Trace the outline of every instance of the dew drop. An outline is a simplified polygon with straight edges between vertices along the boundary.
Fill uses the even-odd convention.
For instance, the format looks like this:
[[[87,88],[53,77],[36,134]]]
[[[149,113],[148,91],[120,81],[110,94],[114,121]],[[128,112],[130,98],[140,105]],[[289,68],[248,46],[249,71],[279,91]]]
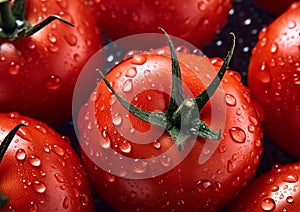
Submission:
[[[156,141],[152,143],[153,147],[157,149],[160,149],[161,147],[161,143],[158,141]]]
[[[21,161],[25,160],[26,156],[26,153],[24,149],[18,149],[16,152],[15,156],[17,160]]]
[[[288,175],[284,176],[284,181],[290,183],[294,183],[298,181],[298,176],[294,175]]]
[[[64,36],[65,39],[67,43],[71,46],[75,46],[77,44],[78,40],[76,36],[72,34],[68,34]]]
[[[41,165],[41,161],[37,156],[31,155],[28,160],[29,160],[29,162],[32,166],[37,167]]]
[[[57,40],[57,39],[54,35],[50,33],[49,35],[48,33],[48,39],[51,43],[55,43]]]
[[[79,198],[80,198],[80,203],[81,201],[82,206],[87,206],[89,201],[89,200],[87,195],[83,193],[84,194],[81,194]]]
[[[275,43],[274,42],[271,46],[271,50],[270,48],[271,53],[273,53],[273,54],[277,52],[278,50],[278,45]]]
[[[122,88],[123,92],[128,92],[132,91],[133,87],[133,84],[132,79],[128,79],[124,82],[123,89]]]
[[[48,77],[44,83],[44,86],[48,89],[52,90],[56,90],[60,88],[62,86],[62,82],[61,78],[55,75],[50,75],[52,76]]]
[[[57,53],[59,50],[58,46],[55,45],[55,44],[51,44],[48,46],[48,50],[53,53]]]
[[[8,70],[9,74],[13,75],[17,75],[18,74],[20,70],[20,66],[16,64],[14,63],[16,62],[11,62],[9,68],[8,66]]]
[[[267,62],[263,62],[260,68],[260,70],[257,76],[259,81],[265,84],[269,83],[271,80],[271,76],[270,72],[269,67],[266,63]]]
[[[64,183],[65,182],[64,178],[61,174],[58,173],[54,174],[54,175],[56,179],[59,183]]]
[[[162,166],[167,167],[171,165],[171,158],[169,156],[163,155],[162,155],[160,159],[160,162]]]
[[[238,143],[244,143],[246,139],[246,135],[244,131],[244,130],[238,127],[232,127],[229,131],[230,134],[233,140]]]
[[[114,182],[116,179],[114,175],[107,173],[106,174],[106,180],[109,182]]]
[[[266,37],[263,37],[260,41],[260,46],[263,47],[267,44],[268,40]]]
[[[10,112],[8,116],[10,117],[8,118],[15,119],[19,118],[19,114],[16,112]]]
[[[290,20],[288,23],[288,28],[292,29],[296,27],[297,25],[295,21],[294,20]]]
[[[37,125],[36,127],[35,125],[35,129],[36,129],[43,134],[47,134],[48,130],[42,126],[41,125]]]
[[[63,201],[63,205],[62,203],[63,208],[67,209],[69,206],[69,198],[67,197],[65,197]]]
[[[232,95],[230,94],[226,94],[225,96],[225,100],[227,104],[231,106],[235,106],[236,104],[236,98]]]
[[[131,78],[135,77],[137,73],[137,69],[134,67],[130,67],[132,68],[129,68],[126,72],[125,76],[127,77],[131,77]]]
[[[248,130],[250,133],[254,133],[255,131],[255,126],[251,124],[248,125]]]
[[[137,197],[137,193],[135,191],[131,191],[130,194],[130,196],[132,199]]]
[[[198,180],[196,183],[196,187],[197,191],[201,193],[201,192],[205,192],[207,191],[212,187],[212,183],[208,180]]]
[[[52,149],[54,152],[55,153],[60,156],[63,156],[65,153],[64,149],[59,146],[55,144],[55,146],[54,144]]]
[[[261,204],[261,208],[265,211],[270,211],[274,210],[276,206],[275,201],[271,198],[266,198],[266,200],[265,198]]]
[[[271,187],[271,191],[274,192],[278,191],[279,190],[279,186],[275,185]]]
[[[236,163],[234,161],[230,160],[228,160],[227,163],[227,171],[230,173],[232,173],[237,167]]]
[[[294,202],[294,198],[292,196],[288,196],[286,199],[287,203],[291,203],[290,204]]]
[[[135,159],[134,162],[134,163],[132,167],[133,172],[134,172],[138,174],[144,173],[147,170],[148,166],[148,162],[144,160]]]
[[[119,149],[124,153],[130,153],[132,149],[132,147],[130,143],[129,142],[125,142],[125,143],[120,144]]]
[[[122,121],[122,118],[119,113],[117,113],[112,117],[112,121],[115,126],[117,126],[121,125]]]
[[[17,135],[24,139],[24,140],[31,141],[32,141],[32,136],[30,132],[25,128],[20,128],[17,133]]]
[[[147,60],[146,56],[142,55],[134,55],[132,58],[131,63],[137,65],[143,65]]]
[[[43,182],[37,181],[35,181],[33,185],[34,188],[36,192],[40,193],[44,193],[46,190],[46,186]]]

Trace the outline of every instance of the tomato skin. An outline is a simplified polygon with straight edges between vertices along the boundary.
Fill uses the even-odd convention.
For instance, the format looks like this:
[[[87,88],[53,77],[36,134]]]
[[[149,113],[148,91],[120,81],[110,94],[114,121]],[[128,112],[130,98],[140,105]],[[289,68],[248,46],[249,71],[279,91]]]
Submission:
[[[4,112],[17,111],[25,115],[36,118],[51,124],[57,124],[67,119],[71,118],[72,102],[72,96],[77,77],[86,61],[101,47],[102,43],[95,21],[91,18],[89,10],[83,1],[57,1],[54,3],[50,1],[26,0],[26,6],[25,19],[33,25],[39,23],[47,17],[54,14],[59,15],[75,25],[74,28],[56,20],[38,32],[28,38],[12,41],[5,39],[0,39],[0,102],[0,111]]]
[[[300,207],[299,177],[300,177],[300,166],[299,161],[295,163],[281,165],[277,164],[273,165],[272,170],[269,171],[260,176],[251,183],[239,194],[237,199],[233,201],[232,205],[230,207],[229,212],[242,211],[298,211]]]
[[[97,166],[91,159],[95,157],[105,159],[105,149],[98,146],[108,141],[102,141],[96,133],[105,134],[105,138],[109,139],[110,148],[125,156],[133,158],[146,158],[164,153],[174,143],[167,132],[163,133],[157,140],[145,145],[140,145],[123,137],[119,132],[120,128],[114,125],[112,118],[111,104],[116,105],[120,103],[112,100],[112,95],[102,81],[96,89],[96,98],[94,93],[88,104],[82,108],[78,121],[83,161],[93,184],[96,190],[111,206],[119,211],[155,211],[159,210],[166,211],[181,211],[185,210],[192,211],[217,211],[226,206],[230,200],[234,197],[236,192],[242,189],[254,176],[262,151],[261,141],[262,135],[259,124],[260,120],[250,99],[248,91],[240,82],[240,77],[235,71],[228,71],[222,84],[225,92],[234,96],[235,101],[226,106],[226,121],[223,136],[216,151],[206,163],[199,165],[199,154],[203,148],[205,139],[199,138],[188,156],[178,165],[173,169],[161,175],[145,179],[129,179],[113,175]],[[147,58],[144,64],[136,66],[138,72],[133,82],[132,88],[139,93],[147,92],[143,87],[143,81],[155,84],[155,88],[160,88],[169,85],[171,60],[161,55],[142,55]],[[198,94],[204,89],[202,82],[197,77],[193,77],[193,72],[183,65],[189,64],[193,68],[193,63],[200,58],[178,53],[182,64],[182,76],[184,84],[188,85],[194,95]],[[125,73],[131,66],[131,60],[126,60],[111,71],[107,76],[108,80],[113,83],[114,88],[121,91],[126,81]],[[148,91],[151,96],[151,101],[146,98],[139,98],[134,104],[148,111],[157,110],[164,110],[168,103],[163,96]],[[243,131],[247,141],[240,143],[234,141],[229,130],[239,125]],[[209,105],[200,117],[209,122],[210,118]],[[204,71],[200,72],[203,78],[207,76],[210,63],[201,65]],[[217,70],[221,66],[222,60],[217,58],[211,60]],[[130,151],[125,153],[122,147],[124,140],[131,145]],[[137,121],[136,130],[148,125],[140,121]],[[171,162],[176,160],[176,154],[169,157]],[[143,76],[146,70],[154,74]],[[125,112],[120,105],[118,114]],[[93,105],[97,105],[95,113]],[[132,117],[131,122],[138,118]],[[159,143],[158,148],[153,142]],[[224,95],[219,100],[224,101]],[[131,171],[126,169],[124,174]],[[121,94],[126,99],[126,94]],[[106,163],[114,163],[112,160]],[[214,69],[212,74],[216,74]],[[96,121],[97,126],[93,125]],[[156,74],[158,71],[160,77]]]
[[[0,165],[0,193],[9,198],[7,205],[2,211],[28,211],[32,210],[45,211],[94,211],[93,199],[89,183],[88,178],[75,151],[72,148],[67,140],[51,128],[39,121],[14,113],[5,114],[1,112],[0,117],[0,137],[2,141],[9,131],[13,129],[17,124],[24,123],[28,124],[28,127],[21,127],[12,141],[7,150]]]
[[[254,0],[255,3],[261,7],[274,14],[278,14],[277,15],[281,14],[286,11],[291,4],[295,2],[297,2],[297,0],[263,0]]]
[[[296,157],[300,156],[299,134],[300,124],[300,111],[299,66],[300,59],[299,54],[299,47],[300,39],[299,35],[300,27],[300,3],[295,3],[284,13],[268,26],[261,31],[259,35],[259,40],[253,50],[249,65],[248,82],[253,99],[257,101],[263,108],[265,112],[265,118],[263,124],[264,129],[267,135],[286,152]]]
[[[183,2],[179,0],[161,0],[157,1],[137,0],[125,0],[121,1],[115,0],[106,0],[98,2],[89,0],[90,4],[92,4],[92,8],[97,17],[99,25],[107,35],[109,38],[114,40],[131,35],[141,33],[158,32],[158,27],[163,27],[169,34],[183,39],[199,47],[206,45],[225,24],[232,5],[232,0],[221,1],[217,0],[203,1],[187,0]]]

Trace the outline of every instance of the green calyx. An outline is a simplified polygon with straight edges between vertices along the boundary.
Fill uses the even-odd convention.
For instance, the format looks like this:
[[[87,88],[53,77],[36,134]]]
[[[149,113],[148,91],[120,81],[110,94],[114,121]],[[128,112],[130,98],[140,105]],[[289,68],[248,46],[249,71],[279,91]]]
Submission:
[[[75,26],[59,16],[55,15],[50,16],[41,22],[33,26],[24,19],[25,15],[26,0],[15,0],[12,6],[9,5],[10,0],[0,0],[0,38],[6,38],[12,40],[20,39],[25,38],[32,35],[40,30],[53,21],[58,20],[71,26]]]
[[[19,128],[23,126],[28,126],[25,124],[19,124],[13,128],[4,139],[1,144],[0,147],[0,165],[1,163],[3,158],[9,146],[15,135],[19,129]],[[3,195],[0,191],[0,209],[3,209],[5,207],[9,200],[7,197],[3,196]]]
[[[189,137],[193,136],[200,137],[211,140],[219,140],[222,134],[221,130],[217,131],[208,126],[202,121],[200,120],[199,115],[201,111],[219,86],[222,79],[223,78],[233,54],[235,46],[235,35],[231,33],[233,37],[233,43],[220,69],[215,77],[204,91],[194,98],[186,98],[183,93],[182,86],[181,72],[178,59],[175,50],[174,46],[168,34],[164,29],[160,28],[166,36],[170,48],[172,64],[172,89],[169,104],[165,112],[149,112],[141,109],[131,104],[122,98],[113,88],[110,82],[106,78],[100,70],[97,70],[110,90],[116,97],[121,104],[131,113],[138,118],[148,123],[164,128],[171,136],[180,151],[183,149],[183,144]]]

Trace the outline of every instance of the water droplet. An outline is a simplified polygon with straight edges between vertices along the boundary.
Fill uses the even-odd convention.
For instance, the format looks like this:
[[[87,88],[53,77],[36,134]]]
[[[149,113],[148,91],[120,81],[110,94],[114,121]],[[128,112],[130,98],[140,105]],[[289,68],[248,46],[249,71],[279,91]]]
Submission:
[[[232,127],[229,131],[229,132],[231,136],[234,141],[240,143],[244,143],[246,139],[246,135],[243,129],[242,129],[238,127]]]
[[[78,40],[76,36],[72,34],[68,34],[64,36],[64,37],[66,41],[69,45],[74,46],[77,44]]]
[[[130,194],[130,196],[132,199],[137,197],[137,193],[135,191],[131,191]]]
[[[234,161],[230,160],[228,160],[227,163],[227,171],[230,173],[232,173],[237,167],[236,163]]]
[[[36,125],[38,126],[35,126],[35,130],[36,129],[43,134],[45,134],[49,131],[47,129],[40,125]]]
[[[8,68],[8,72],[12,75],[17,75],[18,74],[20,70],[20,66],[14,62],[11,62],[9,67]]]
[[[270,211],[274,210],[276,206],[275,201],[271,198],[267,198],[263,200],[261,204],[261,208],[265,211]]]
[[[43,182],[37,181],[35,181],[33,185],[33,186],[36,192],[37,191],[39,193],[44,193],[46,190],[46,186]]]
[[[31,131],[29,131],[25,128],[20,128],[17,133],[17,135],[24,139],[24,140],[28,141],[32,141],[32,136],[30,132]]]
[[[225,96],[225,100],[227,104],[231,106],[235,106],[236,104],[236,98],[232,95],[230,94],[226,94]]]
[[[132,147],[130,143],[129,142],[125,142],[119,145],[119,149],[124,153],[130,153],[132,149]]]
[[[158,141],[156,141],[152,143],[153,147],[157,149],[160,149],[161,147],[161,143]]]
[[[296,27],[297,25],[295,21],[294,20],[290,20],[288,23],[288,28],[292,29]]]
[[[41,165],[41,161],[37,156],[33,155],[31,155],[28,160],[29,160],[29,162],[32,166],[37,167]]]
[[[61,174],[58,173],[54,174],[54,175],[56,179],[59,183],[64,183],[65,182],[64,178]]]
[[[106,174],[106,180],[109,182],[114,182],[116,179],[114,175],[107,173]]]
[[[271,178],[267,179],[266,184],[268,184],[269,185],[274,183],[275,182],[275,178],[273,177],[269,177]]]
[[[259,81],[265,84],[269,83],[271,80],[271,76],[270,72],[269,67],[266,63],[267,62],[263,62],[260,68],[260,71],[257,76]]]
[[[53,53],[57,53],[59,50],[58,46],[54,44],[51,43],[48,47],[48,50]]]
[[[67,3],[69,3],[67,1],[63,0],[56,0],[57,5],[63,9],[66,9],[68,5]]]
[[[278,45],[276,43],[272,43],[270,51],[272,52],[270,53],[274,53],[273,54],[277,52],[278,50]]]
[[[54,35],[50,33],[49,35],[48,33],[48,39],[51,43],[55,43],[57,40],[56,36],[54,36]]]
[[[131,78],[135,77],[137,73],[137,69],[134,67],[130,67],[132,68],[129,68],[126,72],[125,76],[127,77],[131,77]]]
[[[148,166],[148,162],[144,160],[135,159],[134,162],[134,163],[132,167],[133,172],[134,172],[138,174],[144,173],[147,170]]]
[[[52,149],[54,152],[55,153],[60,156],[63,156],[65,153],[64,149],[59,146],[55,144],[55,146],[54,144]]]
[[[207,3],[203,1],[198,1],[197,6],[200,11],[204,11],[206,9],[207,5]]]
[[[254,133],[255,131],[255,126],[251,124],[248,125],[248,130],[250,133]]]
[[[201,193],[201,192],[205,192],[207,191],[212,187],[212,183],[208,180],[198,180],[196,183],[196,187],[197,191]]]
[[[278,191],[279,190],[279,186],[275,185],[271,187],[271,191],[274,192]]]
[[[162,155],[160,159],[161,166],[162,165],[166,167],[170,166],[171,164],[171,157],[164,155]]]
[[[26,156],[26,153],[24,149],[19,149],[17,150],[15,155],[17,160],[21,161],[25,160]]]
[[[81,186],[82,182],[80,177],[76,176],[75,175],[75,180],[78,186]]]
[[[63,201],[63,205],[62,203],[63,208],[67,209],[69,206],[69,198],[67,197],[65,197]]]
[[[54,90],[58,89],[62,86],[62,82],[61,78],[55,75],[51,75],[44,83],[44,84],[47,89]]]
[[[267,44],[268,40],[267,37],[263,37],[260,41],[260,46],[263,47]]]
[[[133,83],[132,79],[128,79],[124,82],[123,89],[122,88],[123,92],[130,92],[133,88]]]
[[[142,65],[147,61],[147,57],[143,55],[134,55],[132,58],[131,63],[137,65]]]
[[[31,200],[30,205],[29,211],[32,212],[37,212],[38,211],[38,207],[37,203],[36,203],[32,201]],[[10,210],[13,211],[15,210]]]
[[[115,126],[117,126],[121,125],[122,121],[122,116],[118,113],[117,113],[112,117],[112,121]]]
[[[296,183],[298,180],[298,176],[290,174],[291,175],[285,175],[283,180],[286,182],[291,183]]]
[[[87,195],[83,193],[83,194],[80,195],[80,201],[82,205],[83,206],[87,206],[89,202],[88,196]]]
[[[15,112],[11,112],[8,114],[9,118],[14,119],[20,118],[19,117],[19,113]]]
[[[294,198],[292,196],[288,196],[286,199],[287,203],[291,203],[290,204],[294,202]]]
[[[132,20],[136,22],[139,21],[140,17],[139,16],[136,12],[133,12],[132,15]]]

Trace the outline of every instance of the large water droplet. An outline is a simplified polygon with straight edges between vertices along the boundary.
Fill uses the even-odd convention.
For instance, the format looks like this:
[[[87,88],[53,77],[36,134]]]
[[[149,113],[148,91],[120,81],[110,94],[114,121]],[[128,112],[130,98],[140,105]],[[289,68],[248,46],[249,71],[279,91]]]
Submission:
[[[232,127],[229,131],[229,132],[231,136],[234,141],[240,143],[244,143],[246,139],[246,135],[243,129],[242,129],[238,127]]]
[[[62,82],[61,78],[55,75],[50,75],[46,80],[44,83],[44,85],[47,89],[54,90],[58,89],[62,86]]]
[[[119,145],[119,149],[124,153],[130,153],[132,149],[132,147],[130,143],[129,142],[125,142]]]
[[[171,157],[164,155],[162,155],[160,159],[161,166],[162,165],[165,167],[167,167],[171,165]]]
[[[257,76],[259,81],[265,84],[269,83],[271,80],[271,76],[268,64],[265,62],[263,62],[260,68],[260,70]]]
[[[17,133],[17,135],[24,139],[24,140],[28,141],[32,141],[32,136],[30,132],[31,131],[29,131],[25,128],[20,128]]]
[[[288,20],[288,28],[292,29],[296,27],[297,25],[297,24],[294,20],[290,20],[289,22]]]
[[[142,65],[147,61],[147,57],[143,55],[134,55],[131,61],[132,64],[138,65]]]
[[[121,125],[122,121],[122,116],[118,113],[117,113],[112,117],[112,121],[115,126],[117,126]]]
[[[70,46],[75,46],[76,45],[78,40],[76,36],[72,34],[68,34],[64,36],[65,39]]]
[[[133,83],[132,79],[128,79],[124,82],[123,89],[122,88],[123,92],[128,92],[132,91],[133,87]]]
[[[116,180],[115,176],[109,173],[106,173],[106,180],[109,182],[114,182]]]
[[[298,180],[298,176],[296,175],[288,174],[290,175],[286,175],[282,178],[285,178],[283,179],[285,182],[292,183],[296,183]]]
[[[267,198],[263,200],[261,204],[261,208],[265,211],[270,211],[274,210],[276,206],[275,201],[271,198]]]
[[[161,143],[158,141],[156,141],[152,143],[153,147],[157,149],[160,149],[161,147]]]
[[[287,203],[291,203],[290,204],[294,202],[294,198],[292,196],[288,196],[286,199]]]
[[[17,160],[21,161],[25,160],[26,156],[26,153],[24,149],[18,149],[16,152],[15,156]]]
[[[29,162],[32,166],[37,167],[41,165],[41,161],[37,156],[33,155],[31,155],[28,160],[29,160]]]
[[[232,95],[230,94],[226,94],[225,96],[225,100],[227,104],[231,106],[235,106],[236,104],[236,98]]]
[[[61,147],[55,144],[55,146],[54,144],[52,149],[54,152],[55,153],[60,156],[63,156],[65,153],[64,149]]]
[[[134,162],[133,166],[132,167],[132,171],[138,174],[144,173],[147,170],[148,166],[148,162],[144,160],[135,159]]]
[[[63,205],[62,203],[63,208],[67,209],[69,206],[69,198],[67,197],[65,197],[63,201]]]
[[[234,161],[230,160],[228,160],[227,163],[227,171],[230,173],[232,173],[237,167],[236,163]]]
[[[56,179],[59,183],[64,183],[65,182],[64,178],[61,174],[58,173],[54,174],[54,175]]]
[[[276,53],[278,50],[278,44],[277,43],[273,43],[271,46],[270,50],[272,54],[273,52],[273,54]]]
[[[125,74],[126,77],[131,77],[131,78],[135,77],[137,73],[137,69],[134,67],[132,67],[128,69]]]
[[[11,62],[9,67],[8,68],[8,72],[12,75],[17,75],[20,71],[20,66],[14,62]]]
[[[37,181],[35,181],[33,185],[34,188],[36,192],[40,193],[44,193],[46,190],[46,186],[43,182]]]

